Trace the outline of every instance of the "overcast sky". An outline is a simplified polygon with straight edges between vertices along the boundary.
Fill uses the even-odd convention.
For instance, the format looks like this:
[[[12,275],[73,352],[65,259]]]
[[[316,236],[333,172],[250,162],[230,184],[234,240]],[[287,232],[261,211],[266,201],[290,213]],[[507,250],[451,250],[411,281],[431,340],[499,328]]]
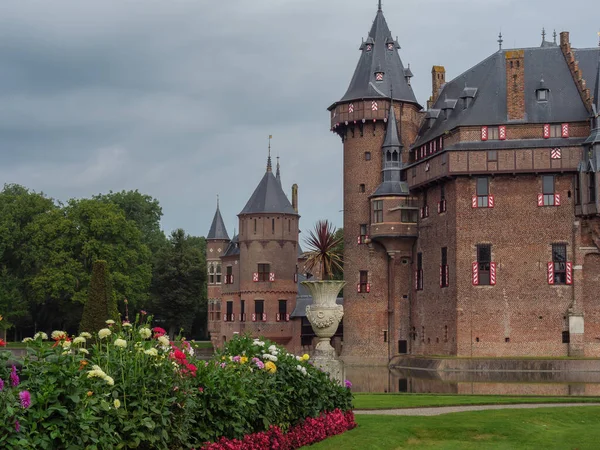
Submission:
[[[344,95],[358,60],[361,38],[366,37],[377,10],[377,0],[164,0],[160,1],[90,0],[0,0],[0,183],[18,183],[62,201],[104,192],[137,189],[158,199],[164,211],[162,226],[167,232],[180,227],[194,235],[206,235],[214,213],[216,194],[220,195],[222,211],[230,236],[237,225],[237,217],[265,171],[268,134],[273,134],[272,155],[281,155],[282,179],[288,197],[291,185],[298,182],[301,225],[305,230],[324,217],[342,226],[342,146],[339,138],[330,132],[327,107]],[[415,94],[423,105],[431,91],[430,74],[432,64],[446,66],[448,81],[497,50],[497,34],[502,29],[505,48],[538,46],[541,41],[541,28],[570,31],[573,47],[597,46],[598,0],[578,0],[569,4],[559,0],[387,0],[382,7],[392,33],[398,36],[403,64],[411,64]]]

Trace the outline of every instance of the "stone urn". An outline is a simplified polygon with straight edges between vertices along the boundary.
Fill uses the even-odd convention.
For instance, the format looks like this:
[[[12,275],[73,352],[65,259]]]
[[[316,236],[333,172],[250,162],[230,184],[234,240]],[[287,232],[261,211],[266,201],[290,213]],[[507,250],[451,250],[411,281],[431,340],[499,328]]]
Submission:
[[[313,304],[306,306],[306,316],[319,340],[315,349],[315,358],[336,358],[335,351],[330,342],[338,327],[343,315],[343,306],[336,303],[337,295],[346,283],[345,281],[331,280],[329,281],[305,281],[301,283],[310,291],[313,300]]]

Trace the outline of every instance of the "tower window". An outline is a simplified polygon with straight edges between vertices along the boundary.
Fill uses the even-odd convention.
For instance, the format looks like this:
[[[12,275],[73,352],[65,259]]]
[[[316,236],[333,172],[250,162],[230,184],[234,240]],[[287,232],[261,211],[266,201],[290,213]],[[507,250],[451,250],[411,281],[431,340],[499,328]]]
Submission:
[[[596,201],[596,177],[594,172],[590,172],[589,174],[588,172],[588,192],[589,202],[591,203]]]
[[[555,181],[553,175],[542,175],[543,198],[543,202],[544,206],[553,206],[555,203]]]
[[[360,184],[359,187],[359,192],[361,193],[365,193],[366,190],[365,185],[366,184]]]
[[[383,221],[383,200],[377,200],[373,202],[373,223],[382,223]]]
[[[371,152],[368,152],[368,151],[364,153],[365,162],[366,161],[370,161],[371,159]]]
[[[359,287],[358,289],[359,293],[367,293],[368,291],[368,271],[360,271],[359,274]]]
[[[574,178],[575,204],[580,206],[581,202],[580,185],[580,175],[576,174]]]
[[[254,232],[256,235],[257,229],[257,220],[255,217],[254,222]]]
[[[567,253],[566,244],[552,244],[552,259],[554,267],[554,285],[562,285],[566,284],[566,275]]]
[[[445,288],[443,287],[448,287],[449,283],[448,276],[448,270],[447,251],[447,247],[443,247],[441,250],[441,256],[440,279],[440,287]]]
[[[491,255],[491,244],[478,244],[477,247],[477,257],[478,267],[479,281],[479,285],[490,285],[490,277]]]
[[[539,89],[536,91],[537,97],[537,101],[547,101],[548,99],[549,90],[545,89]]]
[[[275,220],[273,217],[272,222],[272,232],[274,235],[275,231]]]
[[[265,282],[269,281],[270,269],[270,264],[258,264],[258,281],[261,282]]]
[[[488,197],[489,195],[489,179],[486,177],[478,177],[477,180],[476,192],[477,194],[477,208],[487,208],[489,201]]]
[[[221,264],[217,264],[216,266],[216,270],[215,274],[216,278],[216,284],[221,284]]]
[[[422,253],[418,253],[417,256],[417,265],[415,277],[415,284],[416,290],[423,290],[423,257]]]

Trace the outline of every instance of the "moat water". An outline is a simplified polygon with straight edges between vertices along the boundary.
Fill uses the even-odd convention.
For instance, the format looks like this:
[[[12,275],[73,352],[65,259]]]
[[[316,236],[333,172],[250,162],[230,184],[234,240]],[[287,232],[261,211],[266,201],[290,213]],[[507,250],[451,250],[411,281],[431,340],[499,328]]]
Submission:
[[[499,395],[571,396],[600,396],[600,371],[596,372],[461,372],[457,371],[447,372],[379,367],[360,367],[346,366],[346,378],[353,383],[352,391],[356,392],[387,393],[436,393],[459,394]]]

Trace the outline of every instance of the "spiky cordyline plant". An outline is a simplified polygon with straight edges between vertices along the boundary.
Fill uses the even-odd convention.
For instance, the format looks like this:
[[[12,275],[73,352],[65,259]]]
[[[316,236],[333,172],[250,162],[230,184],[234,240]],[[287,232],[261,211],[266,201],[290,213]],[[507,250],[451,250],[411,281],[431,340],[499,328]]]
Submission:
[[[335,237],[336,228],[326,220],[321,220],[316,223],[314,230],[310,230],[308,238],[305,241],[308,247],[308,251],[306,252],[307,260],[305,266],[307,270],[311,271],[316,267],[321,268],[321,280],[332,279],[334,270],[342,270],[341,264],[342,260],[341,255],[336,250],[342,239]]]

